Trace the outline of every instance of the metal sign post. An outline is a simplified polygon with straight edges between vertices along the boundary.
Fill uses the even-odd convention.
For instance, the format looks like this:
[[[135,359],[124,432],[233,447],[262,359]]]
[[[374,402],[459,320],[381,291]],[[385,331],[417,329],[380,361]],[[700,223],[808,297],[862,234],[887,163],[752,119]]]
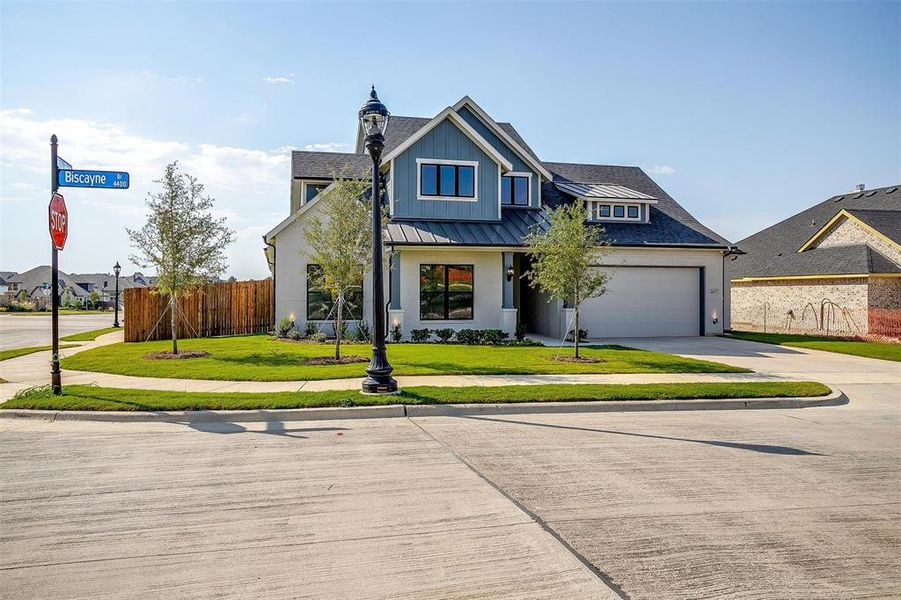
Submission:
[[[52,242],[52,265],[51,286],[52,320],[52,348],[51,371],[51,383],[53,394],[58,395],[62,393],[60,364],[59,359],[59,343],[58,339],[59,325],[58,321],[59,301],[58,251],[56,242]],[[57,195],[58,185],[58,167],[57,154],[58,138],[54,133],[51,137],[51,190],[53,198]],[[65,222],[66,229],[69,223]],[[51,222],[51,230],[54,223]]]

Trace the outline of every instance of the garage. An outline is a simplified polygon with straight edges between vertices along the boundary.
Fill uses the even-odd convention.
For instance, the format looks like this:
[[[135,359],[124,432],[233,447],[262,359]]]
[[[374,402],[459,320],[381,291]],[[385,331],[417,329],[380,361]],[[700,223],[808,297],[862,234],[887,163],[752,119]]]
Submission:
[[[697,267],[615,267],[604,269],[610,276],[605,294],[601,297],[588,300],[583,303],[580,317],[581,328],[589,330],[589,338],[626,337],[689,336],[703,335],[700,323],[701,306],[700,283],[702,270]]]

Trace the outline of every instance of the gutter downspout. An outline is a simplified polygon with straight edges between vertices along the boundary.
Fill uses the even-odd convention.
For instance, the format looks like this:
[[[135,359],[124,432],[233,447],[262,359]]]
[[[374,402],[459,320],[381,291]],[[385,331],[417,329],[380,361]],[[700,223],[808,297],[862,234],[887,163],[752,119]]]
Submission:
[[[262,237],[265,244],[272,248],[272,262],[270,263],[273,283],[272,292],[272,308],[273,328],[276,320],[276,268],[277,250],[276,245],[270,242],[265,235]]]

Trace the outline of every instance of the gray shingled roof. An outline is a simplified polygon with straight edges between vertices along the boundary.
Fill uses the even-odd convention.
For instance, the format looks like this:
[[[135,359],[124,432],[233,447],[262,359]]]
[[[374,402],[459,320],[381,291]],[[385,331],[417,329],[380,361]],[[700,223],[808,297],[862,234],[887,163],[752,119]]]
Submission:
[[[603,224],[606,235],[613,245],[626,246],[650,246],[657,245],[710,247],[725,248],[731,243],[700,223],[673,199],[639,167],[566,163],[543,162],[544,166],[554,175],[554,182],[606,183],[627,187],[657,199],[659,203],[650,206],[649,223],[621,223],[609,222]],[[562,192],[553,184],[542,184],[542,195],[545,205],[552,206],[572,202],[573,197]]]
[[[52,280],[52,268],[48,265],[42,265],[31,269],[25,272],[11,276],[7,283],[17,283],[20,290],[24,290],[32,295],[36,289],[42,289],[46,286],[49,287]],[[88,292],[77,284],[76,279],[71,275],[60,270],[58,274],[60,285],[63,289],[70,288],[74,296],[79,297],[87,296]]]
[[[329,152],[299,151],[292,151],[292,178],[330,179],[334,173],[341,173],[345,167],[350,170],[351,174],[361,174],[368,173],[372,163],[368,155],[364,154]]]
[[[862,245],[854,246],[815,248],[799,253],[799,249],[843,208],[896,241],[901,225],[901,190],[897,185],[859,193],[855,192],[835,196],[738,242],[738,246],[747,253],[728,263],[730,277],[770,277],[791,275],[850,274],[888,272],[901,272],[901,267],[876,251]]]
[[[523,239],[532,230],[546,230],[548,223],[544,211],[524,209],[503,209],[501,222],[475,222],[424,220],[398,220],[387,223],[386,243],[393,246],[408,245],[490,246],[517,247],[523,246]]]

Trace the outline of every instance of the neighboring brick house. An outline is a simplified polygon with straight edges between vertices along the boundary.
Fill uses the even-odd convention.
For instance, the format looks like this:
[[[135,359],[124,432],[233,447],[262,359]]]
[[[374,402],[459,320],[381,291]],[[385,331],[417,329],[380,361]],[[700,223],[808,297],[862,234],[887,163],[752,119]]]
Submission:
[[[732,328],[737,330],[852,335],[874,334],[901,337],[901,187],[892,186],[868,191],[859,190],[833,197],[739,242],[738,246],[747,253],[730,262]]]

